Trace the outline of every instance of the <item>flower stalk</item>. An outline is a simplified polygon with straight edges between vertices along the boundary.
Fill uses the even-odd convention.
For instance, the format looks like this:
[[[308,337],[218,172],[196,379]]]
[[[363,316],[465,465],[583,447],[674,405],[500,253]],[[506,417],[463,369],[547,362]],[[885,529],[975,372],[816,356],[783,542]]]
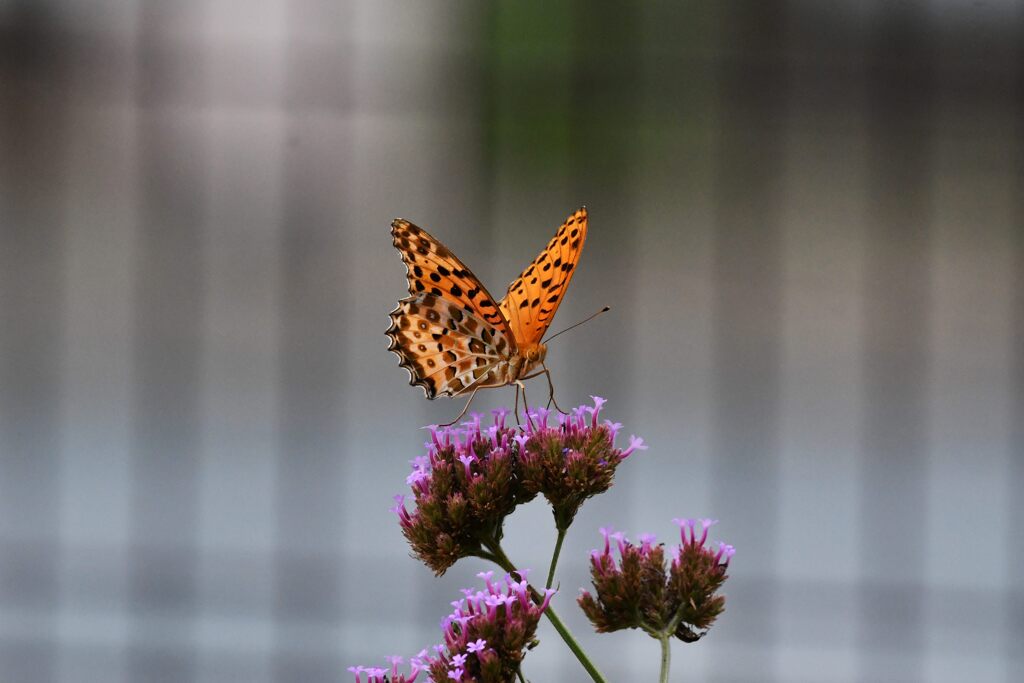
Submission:
[[[545,588],[551,588],[554,581],[554,577],[562,546],[567,530],[559,529],[557,532],[557,539],[550,563],[549,570],[545,586]]]
[[[661,658],[659,683],[668,683],[669,677],[671,658],[671,642],[669,634],[661,634],[659,637],[661,648]]]

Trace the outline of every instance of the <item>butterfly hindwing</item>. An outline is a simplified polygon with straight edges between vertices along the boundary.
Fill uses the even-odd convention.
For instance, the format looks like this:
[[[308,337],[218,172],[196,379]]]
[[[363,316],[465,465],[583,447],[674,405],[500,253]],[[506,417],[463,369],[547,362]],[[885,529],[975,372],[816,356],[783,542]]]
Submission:
[[[507,323],[500,312],[495,300],[479,280],[450,250],[424,230],[404,219],[395,219],[392,224],[393,242],[407,268],[408,287],[410,295],[431,294],[457,304],[476,317],[511,336]]]
[[[588,220],[587,209],[583,207],[569,216],[542,252],[509,287],[506,295],[498,307],[508,323],[516,343],[521,348],[540,342],[555,315],[578,263],[586,237]]]
[[[478,387],[499,386],[504,383],[501,368],[507,363],[511,348],[511,342],[504,332],[453,302],[429,293],[421,293],[402,299],[390,315],[392,322],[387,334],[391,341],[389,349],[399,356],[401,366],[410,372],[410,384],[422,387],[427,397],[433,399],[440,395],[455,396]]]

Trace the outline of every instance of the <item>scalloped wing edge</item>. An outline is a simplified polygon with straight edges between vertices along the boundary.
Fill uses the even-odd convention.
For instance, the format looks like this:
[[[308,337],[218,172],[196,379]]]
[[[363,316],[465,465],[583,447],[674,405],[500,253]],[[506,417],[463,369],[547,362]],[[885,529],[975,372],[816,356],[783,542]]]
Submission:
[[[399,359],[399,366],[409,374],[409,386],[419,386],[428,400],[434,400],[440,395],[430,385],[425,379],[417,379],[411,359],[404,354],[397,335],[400,329],[399,320],[402,314],[402,305],[415,297],[407,297],[398,301],[395,308],[389,313],[390,325],[386,332],[389,342],[388,350],[396,355]]]

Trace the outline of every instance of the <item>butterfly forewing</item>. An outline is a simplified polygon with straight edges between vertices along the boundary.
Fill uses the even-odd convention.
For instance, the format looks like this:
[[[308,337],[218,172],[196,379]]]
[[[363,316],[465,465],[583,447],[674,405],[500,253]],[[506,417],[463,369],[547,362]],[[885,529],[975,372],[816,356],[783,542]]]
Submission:
[[[464,309],[456,303],[428,293],[421,293],[402,300],[390,315],[392,324],[386,333],[391,340],[390,349],[400,357],[400,365],[410,372],[410,384],[422,387],[427,397],[432,399],[440,395],[453,396],[484,386],[498,386],[504,383],[502,369],[507,364],[512,342],[503,331]]]
[[[540,342],[551,322],[564,295],[580,257],[587,233],[587,212],[585,206],[569,216],[542,252],[509,287],[499,307],[508,323],[517,345],[521,348]]]
[[[395,219],[392,224],[393,242],[406,266],[409,294],[415,296],[422,293],[431,294],[457,304],[465,311],[505,333],[512,339],[506,319],[502,316],[494,299],[474,274],[446,247],[424,230],[404,219]]]

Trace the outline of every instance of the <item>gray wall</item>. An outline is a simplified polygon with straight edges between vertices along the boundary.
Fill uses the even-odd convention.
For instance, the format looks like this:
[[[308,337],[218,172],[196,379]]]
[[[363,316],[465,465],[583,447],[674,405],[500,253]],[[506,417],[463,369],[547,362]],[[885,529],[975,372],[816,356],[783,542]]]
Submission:
[[[722,3],[469,3],[314,0],[0,1],[0,679],[7,681],[340,681],[345,667],[438,642],[437,621],[481,565],[465,562],[438,581],[410,557],[388,508],[424,438],[417,426],[453,418],[461,403],[424,401],[385,349],[386,314],[403,292],[403,270],[389,243],[388,222],[403,215],[435,232],[498,291],[532,258],[568,212],[585,202],[593,221],[584,260],[555,325],[560,328],[608,303],[614,312],[558,341],[549,355],[563,403],[608,396],[608,412],[652,445],[622,468],[613,491],[584,507],[563,551],[561,609],[613,681],[654,679],[658,647],[639,634],[593,635],[571,603],[601,525],[671,537],[673,516],[717,516],[719,536],[737,546],[727,612],[705,642],[676,648],[676,681],[1011,681],[1024,666],[1024,542],[1016,523],[1024,513],[1024,13],[1010,2]],[[507,549],[522,565],[547,566],[549,512],[536,502],[510,520]],[[525,669],[533,681],[582,681],[581,673],[547,626]],[[480,408],[511,401],[511,391],[491,391]]]

